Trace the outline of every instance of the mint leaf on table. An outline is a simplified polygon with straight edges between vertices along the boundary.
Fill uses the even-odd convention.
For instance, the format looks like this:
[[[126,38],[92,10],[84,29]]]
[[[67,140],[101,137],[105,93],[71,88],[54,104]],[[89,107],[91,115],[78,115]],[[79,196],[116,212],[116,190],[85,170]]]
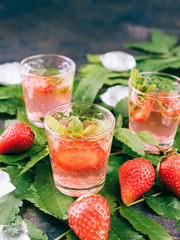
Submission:
[[[23,111],[18,111],[17,117],[20,122],[24,122],[28,124],[35,133],[35,138],[40,145],[42,145],[46,144],[47,141],[45,131],[43,128],[39,128],[33,124],[33,123],[28,120],[25,112]]]
[[[16,115],[17,113],[18,108],[19,108],[24,105],[23,101],[21,101],[23,100],[17,97],[13,97],[15,98],[10,98],[1,100],[0,103],[0,113],[5,113],[11,115]]]
[[[18,165],[18,161],[20,161],[24,159],[25,158],[30,157],[35,154],[36,154],[41,151],[42,147],[37,145],[32,145],[28,150],[22,153],[17,154],[5,155],[0,154],[0,162],[7,164],[14,165]]]
[[[22,86],[20,83],[19,85],[11,86],[4,86],[0,87],[0,100],[5,99],[16,97],[22,98],[23,94],[22,90]]]
[[[160,155],[156,155],[145,153],[144,158],[150,161],[151,161],[151,163],[155,166],[157,166],[159,162],[161,157]],[[142,157],[141,155],[134,151],[126,145],[123,145],[123,152],[128,155],[133,157],[136,158]]]
[[[127,118],[129,115],[129,97],[126,97],[124,98],[117,103],[114,109],[115,115],[119,115],[120,114],[125,118]]]
[[[36,171],[36,176],[35,181],[32,186],[32,196],[34,193],[34,198],[29,200],[33,201],[34,205],[40,209],[41,210],[59,219],[66,220],[67,218],[67,213],[70,206],[74,199],[63,194],[55,187],[51,168],[49,163],[45,162],[39,164]]]
[[[75,234],[73,230],[70,230],[67,235],[66,238],[67,236],[67,240],[80,240],[78,236]]]
[[[78,86],[74,95],[73,100],[75,102],[94,102],[95,97],[98,92],[102,87],[105,83],[108,78],[107,70],[102,67],[102,68],[93,71],[86,75],[81,81]]]
[[[136,240],[142,240],[144,239],[142,235],[141,235],[137,232],[127,223],[121,219],[114,216],[111,216],[111,220],[110,229],[109,231],[108,240]]]
[[[151,208],[159,215],[166,218],[175,219],[180,220],[180,202],[177,198],[173,197],[165,196],[160,196],[156,197],[148,197],[147,196],[146,201],[150,208]]]
[[[94,54],[87,54],[87,58],[89,62],[94,63],[101,63],[100,59],[100,55]]]
[[[124,44],[125,46],[129,48],[141,50],[147,52],[159,54],[164,54],[168,53],[171,49],[171,48],[175,46],[177,42],[177,37],[174,35],[170,36],[160,31],[156,30],[152,32],[151,37],[151,42],[147,42],[131,43],[133,44],[129,43]]]
[[[145,148],[143,143],[142,143],[141,139],[130,130],[126,128],[122,128],[118,129],[115,129],[115,137],[120,141],[126,145],[130,148],[135,152],[142,156],[144,156],[145,152]]]
[[[31,158],[27,163],[26,165],[22,167],[20,172],[19,175],[19,176],[23,174],[29,170],[31,168],[37,163],[46,157],[49,153],[48,147],[44,147],[46,148],[42,148],[41,151],[40,151],[37,153],[31,156]]]
[[[140,138],[141,138],[142,141],[152,145],[157,145],[157,146],[159,145],[158,141],[154,135],[149,132],[145,131],[142,131],[134,133]]]
[[[172,238],[162,226],[154,221],[146,217],[138,211],[135,209],[131,207],[127,207],[123,206],[125,207],[120,208],[120,214],[130,222],[136,230],[140,232],[145,235],[149,235],[147,236],[151,239],[149,240],[157,240],[161,239],[172,240]]]

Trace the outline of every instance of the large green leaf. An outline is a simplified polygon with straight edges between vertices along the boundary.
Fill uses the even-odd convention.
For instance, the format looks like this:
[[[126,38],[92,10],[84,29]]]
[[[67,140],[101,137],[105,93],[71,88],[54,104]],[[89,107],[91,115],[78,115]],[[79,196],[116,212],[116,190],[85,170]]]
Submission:
[[[73,100],[76,102],[93,102],[96,96],[96,95],[106,81],[108,77],[108,71],[102,67],[98,69],[91,72],[84,77],[79,84],[76,90]]]
[[[154,221],[146,217],[138,211],[135,209],[131,207],[127,207],[123,206],[125,207],[120,208],[120,214],[130,222],[136,230],[140,232],[145,235],[149,235],[147,236],[152,240],[172,240],[172,238],[162,226]]]
[[[28,190],[30,186],[30,181],[29,174],[23,175],[19,177],[17,177],[19,173],[20,170],[16,167],[8,166],[10,167],[5,168],[5,170],[8,174],[9,172],[10,179],[12,183],[16,188],[15,190],[4,196],[0,198],[0,225],[8,225],[15,220],[16,215],[18,214],[23,203],[21,199],[25,199],[26,195],[28,194]]]
[[[41,151],[31,156],[31,158],[27,163],[26,165],[21,168],[21,171],[19,175],[23,174],[24,173],[34,166],[35,164],[44,158],[49,154],[48,147],[44,147],[46,148],[42,148]]]
[[[5,99],[0,101],[0,113],[6,113],[10,115],[16,115],[18,108],[19,108],[23,105],[23,101],[19,98],[17,97],[13,97],[15,98],[11,98]]]
[[[144,156],[145,152],[144,153],[145,149],[144,145],[139,137],[134,134],[131,130],[124,128],[115,128],[115,136],[117,139],[125,144],[135,152],[137,152],[139,155]]]
[[[23,220],[27,225],[28,232],[28,236],[29,236],[31,240],[48,240],[48,239],[47,235],[42,232],[42,230],[32,223],[27,220],[28,219],[23,219]]]
[[[34,191],[36,197],[34,197],[34,204],[43,211],[49,214],[54,216],[59,219],[63,219],[63,220],[67,219],[67,212],[73,200],[73,198],[66,196],[56,189],[53,178],[51,168],[49,163],[45,162],[46,163],[40,163],[38,166],[36,173],[36,178],[32,188],[35,192]]]
[[[111,220],[110,229],[108,237],[108,240],[136,240],[142,240],[144,239],[142,235],[141,235],[132,228],[129,224],[122,220],[114,216],[111,216]]]
[[[28,150],[22,153],[17,154],[5,155],[0,154],[0,162],[7,164],[13,164],[13,165],[17,162],[21,160],[22,160],[27,157],[31,157],[32,155],[36,154],[41,151],[42,147],[38,145],[32,145]]]
[[[146,200],[147,204],[159,215],[164,217],[167,218],[180,220],[180,202],[177,198],[173,197],[164,196],[166,197],[164,197],[160,196],[155,198],[149,197]]]
[[[22,97],[23,93],[22,92],[22,87],[20,83],[19,85],[11,86],[4,86],[0,88],[0,99],[6,99],[16,97]]]

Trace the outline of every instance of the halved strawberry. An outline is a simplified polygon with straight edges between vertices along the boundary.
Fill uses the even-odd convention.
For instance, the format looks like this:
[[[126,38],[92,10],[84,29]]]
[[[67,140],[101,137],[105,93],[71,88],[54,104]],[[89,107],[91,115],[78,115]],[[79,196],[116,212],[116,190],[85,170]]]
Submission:
[[[55,164],[63,170],[67,172],[75,174],[79,174],[87,172],[90,172],[98,169],[102,164],[106,155],[106,152],[100,147],[98,143],[92,142],[93,143],[81,142],[72,142],[69,146],[68,145],[60,145],[57,150],[54,149],[52,156],[55,163]]]
[[[42,76],[38,76],[38,75],[36,76],[30,76],[26,79],[24,84],[26,87],[30,87],[35,92],[41,94],[46,94],[51,93],[50,86],[51,88],[51,85],[48,80],[44,77]]]
[[[147,99],[141,104],[142,105],[137,107],[139,107],[138,109],[133,111],[131,114],[131,115],[133,118],[135,120],[140,123],[144,122],[149,116],[151,112],[153,104],[154,104],[154,101],[151,99]]]

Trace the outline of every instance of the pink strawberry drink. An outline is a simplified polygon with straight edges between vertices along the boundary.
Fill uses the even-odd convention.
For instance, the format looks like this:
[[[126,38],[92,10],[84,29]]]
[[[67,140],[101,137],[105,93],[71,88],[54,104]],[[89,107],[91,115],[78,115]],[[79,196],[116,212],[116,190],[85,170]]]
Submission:
[[[66,57],[57,55],[37,55],[25,59],[20,63],[21,68],[22,82],[23,89],[27,115],[30,121],[34,122],[38,127],[43,127],[43,124],[41,118],[44,118],[45,114],[50,110],[58,105],[71,102],[72,89],[75,70],[75,66],[74,62]]]
[[[49,149],[55,185],[62,193],[70,196],[77,197],[89,193],[94,193],[100,191],[104,185],[108,161],[112,140],[114,124],[114,117],[110,111],[98,105],[86,103],[73,103],[59,106],[48,113],[45,118],[45,126]]]
[[[129,97],[129,127],[132,131],[136,132],[143,131],[147,131],[151,133],[156,137],[158,141],[160,146],[167,148],[173,144],[177,128],[179,123],[180,107],[179,82],[178,78],[167,74],[161,73],[145,73],[141,75],[146,76],[146,77],[156,83],[156,89],[152,92],[148,94],[145,94],[139,91],[132,86],[130,80],[129,83],[130,90]],[[146,151],[155,152],[159,150],[156,147],[145,143]],[[161,84],[163,86],[161,89]],[[165,88],[167,84],[167,89]]]

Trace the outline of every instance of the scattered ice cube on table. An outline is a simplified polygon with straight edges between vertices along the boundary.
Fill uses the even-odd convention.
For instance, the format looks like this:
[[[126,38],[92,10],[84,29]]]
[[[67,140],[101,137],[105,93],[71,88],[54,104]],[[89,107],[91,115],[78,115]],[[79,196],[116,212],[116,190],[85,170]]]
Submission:
[[[23,221],[22,220],[22,224],[15,224],[17,223],[10,225],[0,225],[0,240],[30,240],[29,236],[27,234],[28,230],[27,228],[27,224]]]
[[[1,197],[11,192],[15,189],[15,187],[10,181],[9,174],[1,170],[0,171],[0,197]]]
[[[117,103],[122,99],[128,96],[129,92],[129,88],[125,86],[118,85],[116,86],[115,86],[108,88],[106,92],[100,96],[101,100],[106,104],[110,106],[116,106]]]
[[[129,70],[135,67],[136,66],[136,62],[134,57],[131,55],[125,52],[119,51],[113,51],[111,52],[110,52],[100,55],[100,59],[104,67],[106,67],[106,68],[114,71],[121,72]]]
[[[1,64],[0,67],[0,84],[6,84],[13,85],[18,84],[22,82],[21,75],[20,76],[19,62],[11,62],[13,63],[9,63]]]

